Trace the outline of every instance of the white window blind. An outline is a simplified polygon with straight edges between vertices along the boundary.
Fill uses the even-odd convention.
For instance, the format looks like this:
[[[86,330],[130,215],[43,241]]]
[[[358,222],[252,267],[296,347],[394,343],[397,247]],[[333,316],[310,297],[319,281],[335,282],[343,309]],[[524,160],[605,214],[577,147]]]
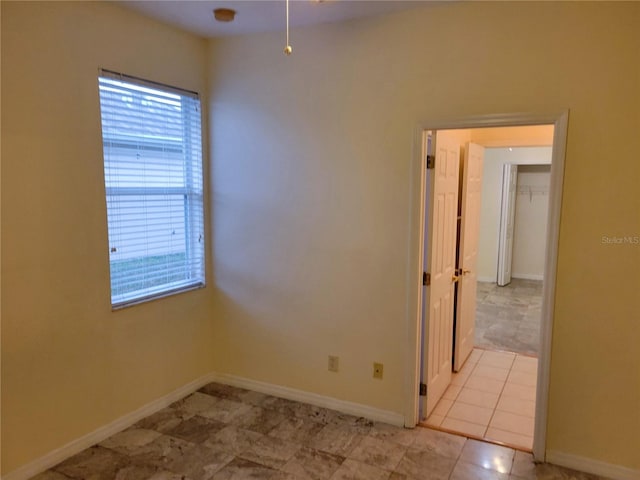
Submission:
[[[116,307],[204,285],[204,237],[200,102],[197,94],[103,70],[99,79],[111,279],[111,303]]]

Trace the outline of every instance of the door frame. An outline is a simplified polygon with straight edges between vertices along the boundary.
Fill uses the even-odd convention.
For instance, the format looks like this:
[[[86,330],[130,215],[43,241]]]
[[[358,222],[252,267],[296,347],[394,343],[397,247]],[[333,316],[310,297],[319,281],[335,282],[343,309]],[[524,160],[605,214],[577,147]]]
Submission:
[[[416,426],[419,420],[419,405],[421,401],[419,394],[421,349],[422,277],[426,191],[422,139],[424,130],[465,129],[496,127],[544,125],[554,124],[546,245],[538,367],[533,453],[535,461],[545,461],[552,332],[559,235],[569,110],[544,113],[494,114],[446,119],[429,119],[419,124],[414,133],[414,147],[411,167],[410,222],[407,280],[407,307],[406,311],[407,339],[404,405],[405,426],[411,428]]]

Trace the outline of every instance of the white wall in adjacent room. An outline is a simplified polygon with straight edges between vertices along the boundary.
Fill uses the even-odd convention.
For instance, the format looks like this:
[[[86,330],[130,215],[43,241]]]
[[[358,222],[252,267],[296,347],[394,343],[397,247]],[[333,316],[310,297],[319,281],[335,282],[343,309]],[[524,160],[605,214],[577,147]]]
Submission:
[[[550,173],[551,165],[521,165],[518,170],[512,268],[512,277],[536,280],[542,280],[544,272],[545,246],[547,227],[547,218],[549,199]]]
[[[482,197],[480,227],[478,265],[478,280],[496,282],[498,251],[498,241],[501,205],[502,171],[504,164],[533,165],[551,165],[551,147],[515,147],[513,148],[486,148],[483,172]],[[521,243],[523,245],[522,254],[518,253],[519,260],[516,262],[516,245],[514,240],[514,262],[512,268],[514,275],[531,272],[518,270],[517,267],[528,269],[532,267],[520,258],[525,255],[524,245],[529,246],[533,241],[523,242],[529,235],[528,230],[520,233]],[[546,215],[548,200],[544,205],[536,199],[535,214],[531,208],[525,208],[520,212],[520,216],[530,214],[536,217],[545,217],[544,224],[546,229]],[[542,244],[540,248],[542,252],[540,258],[544,258],[544,239],[546,234],[546,230],[540,234]],[[518,209],[516,205],[516,230],[518,227]],[[542,270],[536,266],[535,271]],[[547,173],[547,186],[549,175]]]

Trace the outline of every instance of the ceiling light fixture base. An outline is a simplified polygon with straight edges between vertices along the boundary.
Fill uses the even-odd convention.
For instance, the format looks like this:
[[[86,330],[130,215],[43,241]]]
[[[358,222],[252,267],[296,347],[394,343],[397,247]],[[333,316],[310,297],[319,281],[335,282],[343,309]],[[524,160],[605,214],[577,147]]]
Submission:
[[[218,8],[213,10],[214,17],[216,21],[223,22],[231,22],[235,19],[236,11],[231,9],[225,8]]]

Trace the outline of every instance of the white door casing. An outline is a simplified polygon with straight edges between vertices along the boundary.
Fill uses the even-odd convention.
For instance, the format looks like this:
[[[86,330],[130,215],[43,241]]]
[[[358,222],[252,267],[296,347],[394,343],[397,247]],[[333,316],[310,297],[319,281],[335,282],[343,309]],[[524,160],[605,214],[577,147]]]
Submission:
[[[556,112],[515,114],[489,114],[455,119],[447,118],[443,119],[431,118],[421,123],[416,130],[414,155],[412,165],[411,236],[409,262],[410,273],[407,277],[408,298],[407,323],[409,334],[404,401],[405,426],[411,428],[418,424],[421,418],[419,406],[426,403],[418,394],[420,382],[427,378],[421,374],[426,362],[421,361],[423,349],[428,347],[427,342],[422,341],[422,306],[425,299],[422,284],[417,281],[422,275],[423,270],[424,222],[428,220],[423,209],[425,198],[430,199],[431,195],[424,183],[424,158],[422,146],[425,131],[436,129],[459,129],[537,125],[553,125],[554,129],[545,268],[545,278],[543,287],[541,335],[536,402],[533,454],[536,461],[545,461],[548,412],[551,343],[553,320],[560,220],[569,110]]]
[[[425,292],[426,330],[424,363],[423,367],[424,379],[427,389],[423,411],[424,416],[429,415],[450,383],[452,371],[453,323],[454,303],[454,281],[455,275],[459,172],[460,164],[460,144],[453,133],[445,131],[437,131],[435,135],[435,165],[430,181],[431,200],[429,208],[429,223],[431,227],[427,241],[427,271],[430,275],[430,283]]]
[[[457,299],[455,328],[454,371],[459,371],[473,349],[474,343],[476,307],[477,272],[477,264],[480,224],[480,211],[484,153],[484,147],[468,142],[465,149],[462,167],[461,212],[458,258],[458,270],[460,277],[457,288]]]
[[[511,281],[513,243],[515,220],[515,210],[517,179],[518,166],[513,164],[505,164],[503,167],[503,175],[500,224],[498,255],[498,265],[497,282],[498,286],[507,286]]]

